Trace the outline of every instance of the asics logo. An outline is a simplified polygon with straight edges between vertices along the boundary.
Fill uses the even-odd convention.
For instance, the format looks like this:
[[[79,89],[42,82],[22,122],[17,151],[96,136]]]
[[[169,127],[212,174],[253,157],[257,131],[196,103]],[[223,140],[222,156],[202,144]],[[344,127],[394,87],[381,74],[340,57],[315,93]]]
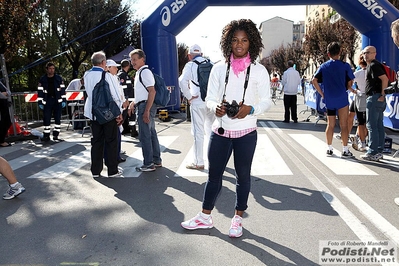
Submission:
[[[187,4],[188,0],[174,0],[169,6],[165,6],[162,8],[160,12],[162,23],[165,27],[169,26],[170,23],[173,15],[177,13]]]
[[[385,13],[386,15],[387,13],[387,11],[382,8],[376,0],[357,0],[365,7],[378,19],[382,19]]]

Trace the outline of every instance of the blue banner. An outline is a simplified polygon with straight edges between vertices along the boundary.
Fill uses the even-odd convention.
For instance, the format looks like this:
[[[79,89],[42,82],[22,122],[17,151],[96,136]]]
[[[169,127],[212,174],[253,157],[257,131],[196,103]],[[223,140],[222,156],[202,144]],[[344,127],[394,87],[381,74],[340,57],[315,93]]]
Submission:
[[[386,100],[387,104],[386,109],[384,112],[384,118],[383,122],[385,127],[395,130],[399,130],[399,93],[396,93],[392,94],[386,95]]]

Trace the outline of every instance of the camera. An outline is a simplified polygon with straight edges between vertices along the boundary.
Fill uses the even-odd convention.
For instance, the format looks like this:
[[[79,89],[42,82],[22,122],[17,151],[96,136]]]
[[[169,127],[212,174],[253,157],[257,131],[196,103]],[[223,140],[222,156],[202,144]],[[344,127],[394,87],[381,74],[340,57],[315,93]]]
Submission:
[[[388,87],[384,89],[384,93],[387,94],[399,93],[398,82],[396,81],[394,82],[392,82],[389,87]]]
[[[227,116],[229,117],[233,117],[237,114],[239,110],[239,106],[237,102],[234,99],[231,104],[227,102],[223,102],[222,105],[225,107]]]

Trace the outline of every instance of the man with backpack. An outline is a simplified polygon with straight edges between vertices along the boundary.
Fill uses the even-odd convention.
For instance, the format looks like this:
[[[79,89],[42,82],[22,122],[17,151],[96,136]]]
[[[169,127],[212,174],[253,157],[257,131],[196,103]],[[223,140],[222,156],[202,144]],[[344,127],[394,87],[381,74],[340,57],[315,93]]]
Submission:
[[[155,117],[157,110],[157,106],[154,102],[156,93],[155,88],[155,76],[145,63],[146,56],[143,50],[139,49],[136,49],[130,52],[131,63],[136,72],[134,82],[134,86],[135,102],[132,102],[129,107],[129,115],[131,115],[135,106],[137,111],[137,121],[139,129],[139,139],[142,147],[143,161],[143,165],[136,168],[136,171],[145,172],[155,171],[156,167],[162,167],[162,162],[160,154],[160,148],[156,130],[155,129]]]
[[[94,93],[96,86],[102,78],[102,76],[106,66],[106,57],[104,52],[96,52],[92,55],[91,59],[93,67],[85,73],[84,80],[87,96],[84,108],[84,115],[91,120],[92,139],[91,140],[91,171],[94,178],[99,178],[103,169],[104,145],[105,147],[107,161],[106,165],[108,169],[108,177],[112,178],[121,177],[123,173],[121,169],[118,169],[118,126],[123,122],[122,113],[122,101],[120,95],[118,82],[109,72],[105,73],[105,80],[109,86],[109,91],[115,104],[119,107],[120,114],[114,119],[105,123],[100,123],[93,114],[93,106],[100,105],[94,98]]]
[[[204,152],[203,154],[204,147],[205,135],[209,138],[211,131],[211,126],[215,118],[214,114],[206,107],[205,100],[209,75],[213,65],[210,61],[202,57],[202,51],[199,45],[195,44],[189,48],[188,56],[189,60],[185,66],[179,79],[179,85],[184,97],[186,97],[190,104],[191,122],[191,130],[194,137],[194,161],[186,166],[187,169],[202,170],[204,169]]]

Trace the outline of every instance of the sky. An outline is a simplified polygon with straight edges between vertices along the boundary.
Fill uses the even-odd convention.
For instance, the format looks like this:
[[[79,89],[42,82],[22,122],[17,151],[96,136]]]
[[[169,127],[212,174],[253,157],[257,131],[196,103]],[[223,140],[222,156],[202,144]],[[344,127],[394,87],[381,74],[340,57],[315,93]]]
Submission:
[[[249,18],[259,27],[262,22],[277,16],[290,20],[296,23],[301,20],[304,21],[306,16],[306,9],[304,5],[299,6],[252,6],[212,7],[208,7],[184,29],[181,33],[176,36],[177,43],[183,43],[189,46],[196,44],[200,45],[203,51],[204,56],[208,57],[215,62],[223,58],[222,57],[219,46],[222,28],[232,20],[244,18]],[[139,14],[145,17],[151,14],[163,1],[157,0],[136,0],[132,7]],[[126,3],[133,2],[133,0],[126,0]]]

